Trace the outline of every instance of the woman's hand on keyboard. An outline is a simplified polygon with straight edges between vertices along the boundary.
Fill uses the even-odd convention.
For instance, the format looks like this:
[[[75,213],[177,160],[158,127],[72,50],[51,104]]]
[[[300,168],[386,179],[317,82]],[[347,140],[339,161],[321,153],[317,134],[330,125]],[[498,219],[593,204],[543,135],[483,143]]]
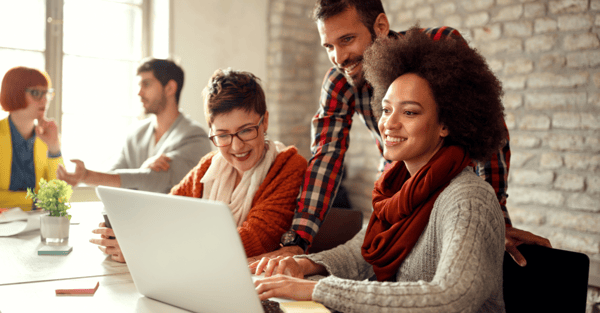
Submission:
[[[308,301],[312,300],[312,294],[317,283],[318,282],[282,275],[277,275],[255,281],[255,287],[261,301],[269,298],[276,297],[286,298],[301,301]]]
[[[304,278],[304,268],[302,268],[298,261],[292,257],[283,257],[279,257],[271,258],[263,257],[261,260],[250,265],[251,270],[254,270],[254,275],[261,275],[263,272],[265,277],[269,277],[277,274],[281,274],[290,276],[298,278]]]

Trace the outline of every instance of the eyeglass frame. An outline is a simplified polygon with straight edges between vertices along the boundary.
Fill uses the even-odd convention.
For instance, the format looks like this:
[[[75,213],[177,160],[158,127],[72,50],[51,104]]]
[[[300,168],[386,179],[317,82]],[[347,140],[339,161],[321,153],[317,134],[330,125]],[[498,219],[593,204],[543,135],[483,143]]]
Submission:
[[[55,94],[54,89],[50,88],[50,89],[39,91],[41,90],[30,88],[28,88],[24,91],[28,93],[37,101],[41,100],[44,96],[49,102],[53,99]],[[41,93],[41,95],[35,95],[35,93]]]
[[[263,122],[264,118],[264,114],[259,121],[257,125],[251,126],[246,127],[232,134],[221,134],[209,136],[209,138],[214,145],[219,148],[228,146],[232,144],[233,142],[233,136],[237,137],[240,141],[244,142],[253,140],[257,138],[258,138],[258,133],[259,135],[258,129]],[[255,137],[251,139],[245,140],[239,137],[239,133],[247,130],[252,128],[256,130],[256,137]],[[223,135],[228,135],[230,139],[230,140],[229,144],[220,146],[215,142],[214,138],[218,136],[225,136]],[[212,129],[209,131],[212,132]]]

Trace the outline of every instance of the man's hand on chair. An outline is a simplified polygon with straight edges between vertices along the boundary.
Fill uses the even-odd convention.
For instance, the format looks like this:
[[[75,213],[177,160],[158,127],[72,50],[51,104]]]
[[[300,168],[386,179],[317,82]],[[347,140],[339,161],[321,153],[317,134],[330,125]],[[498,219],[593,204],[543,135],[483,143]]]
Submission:
[[[505,249],[511,256],[515,262],[521,266],[526,266],[527,262],[523,256],[519,251],[517,247],[522,244],[529,244],[545,246],[545,247],[552,248],[550,241],[547,239],[536,235],[530,232],[515,228],[511,226],[507,226],[505,234]]]

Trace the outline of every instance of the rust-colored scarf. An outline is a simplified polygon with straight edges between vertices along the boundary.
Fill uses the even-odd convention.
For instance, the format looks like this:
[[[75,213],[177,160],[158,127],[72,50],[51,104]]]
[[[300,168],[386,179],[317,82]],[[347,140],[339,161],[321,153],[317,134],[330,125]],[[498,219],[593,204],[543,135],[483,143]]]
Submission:
[[[400,266],[411,251],[428,223],[431,212],[436,199],[454,177],[470,164],[471,160],[463,148],[455,146],[442,147],[412,178],[403,161],[395,162],[390,169],[385,172],[375,184],[373,192],[373,212],[367,230],[362,248],[362,254],[365,260],[372,265],[378,281],[387,281],[394,280]]]

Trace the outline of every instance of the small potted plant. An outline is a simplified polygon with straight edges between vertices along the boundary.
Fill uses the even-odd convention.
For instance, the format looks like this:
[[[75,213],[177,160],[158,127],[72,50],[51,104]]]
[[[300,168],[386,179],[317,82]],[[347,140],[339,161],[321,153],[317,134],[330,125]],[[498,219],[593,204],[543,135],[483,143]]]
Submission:
[[[27,198],[31,198],[37,207],[49,212],[49,214],[40,216],[40,225],[41,239],[43,243],[63,243],[68,241],[70,221],[71,216],[66,212],[71,206],[69,202],[71,196],[73,192],[71,186],[64,181],[58,179],[54,179],[47,182],[44,178],[40,178],[40,188],[37,194],[29,187],[27,191]]]

